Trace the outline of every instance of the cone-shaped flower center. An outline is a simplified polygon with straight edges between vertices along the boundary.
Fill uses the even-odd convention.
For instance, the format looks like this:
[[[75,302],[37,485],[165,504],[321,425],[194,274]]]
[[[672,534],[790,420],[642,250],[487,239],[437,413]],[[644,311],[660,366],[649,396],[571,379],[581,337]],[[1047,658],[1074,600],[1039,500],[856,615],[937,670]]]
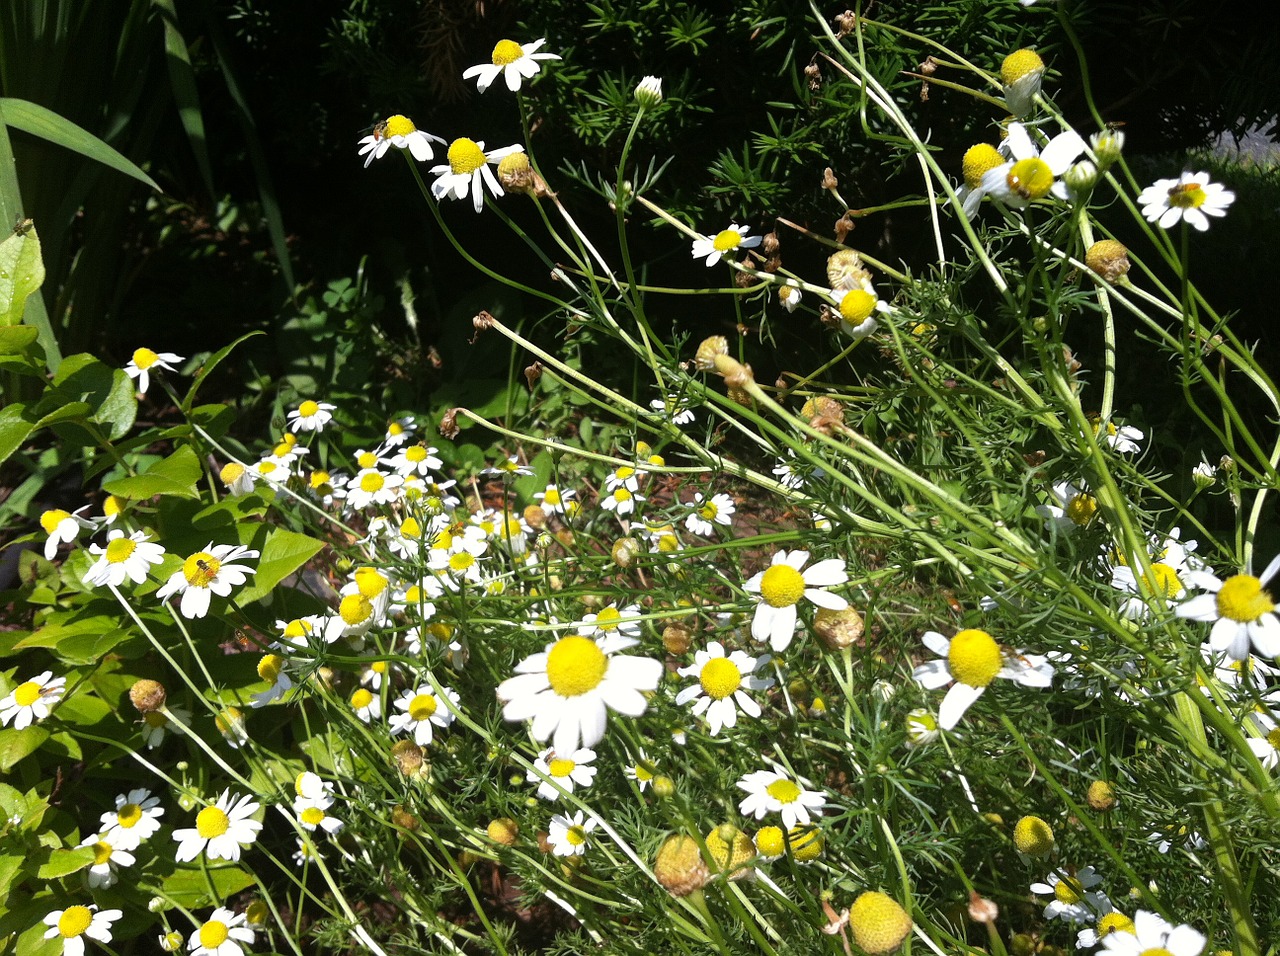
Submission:
[[[301,417],[310,417],[316,415],[320,409],[317,402],[310,400],[306,400],[301,403],[298,410]]]
[[[412,121],[403,115],[397,114],[386,119],[385,124],[386,136],[390,137],[403,136],[416,132],[416,128]],[[314,412],[303,412],[304,415],[314,414]]]
[[[354,576],[359,592],[366,597],[373,598],[381,594],[389,585],[389,580],[374,568],[365,566],[356,570]]]
[[[117,820],[120,826],[125,829],[129,829],[136,825],[143,817],[143,811],[140,805],[136,803],[126,803],[121,807],[117,813]]]
[[[226,813],[215,805],[201,810],[197,817],[196,824],[196,829],[200,837],[209,840],[223,835],[228,831],[230,820]]]
[[[1077,879],[1070,877],[1064,877],[1059,880],[1054,889],[1055,898],[1061,902],[1068,904],[1074,904],[1080,902],[1084,888]]]
[[[1262,588],[1260,579],[1251,575],[1237,575],[1229,578],[1224,582],[1216,597],[1216,605],[1220,616],[1242,623],[1255,621],[1274,610],[1275,606],[1269,594]]]
[[[204,923],[199,930],[199,939],[201,946],[209,950],[216,950],[229,938],[229,929],[223,921],[211,920]]]
[[[346,595],[340,602],[339,613],[342,619],[347,625],[352,626],[364,622],[372,616],[373,607],[370,601],[360,593]]]
[[[728,229],[720,232],[714,237],[713,246],[716,250],[723,253],[728,252],[738,247],[742,238],[741,234],[736,230]]]
[[[99,840],[92,847],[94,855],[94,865],[101,866],[109,861],[113,852],[113,847],[104,841]]]
[[[368,707],[373,699],[373,695],[367,688],[359,688],[350,696],[350,702],[353,708],[358,710]]]
[[[58,921],[57,928],[60,935],[64,938],[73,938],[82,935],[89,927],[92,921],[92,914],[88,907],[81,905],[75,905],[65,909]]]
[[[621,618],[621,612],[615,607],[611,606],[605,608],[598,613],[594,623],[596,628],[603,631],[609,631],[616,630]]]
[[[981,143],[970,147],[963,156],[962,167],[965,184],[971,189],[978,188],[986,172],[999,166],[1005,161],[995,147],[985,143]]]
[[[979,629],[967,629],[961,631],[952,638],[948,654],[948,661],[952,675],[961,683],[973,687],[986,687],[995,678],[1002,666],[1002,656],[999,646],[989,634]]]
[[[447,156],[452,173],[459,175],[470,175],[485,165],[486,159],[483,151],[476,142],[465,138],[459,138],[452,143],[448,149]]]
[[[1168,190],[1168,202],[1170,206],[1187,209],[1198,208],[1206,201],[1207,195],[1200,184],[1196,182],[1189,182],[1176,185]]]
[[[362,491],[372,494],[382,490],[385,484],[385,479],[380,473],[373,471],[368,471],[362,477],[360,483],[360,487]]]
[[[608,658],[592,640],[578,635],[571,635],[558,640],[547,656],[546,670],[551,689],[561,697],[575,697],[595,689],[603,680],[608,669]]]
[[[438,702],[432,694],[418,694],[411,701],[408,710],[409,715],[416,721],[425,721],[432,717],[438,709]]]
[[[503,39],[496,44],[492,53],[492,64],[498,66],[505,66],[519,60],[525,55],[521,45],[509,39]]]
[[[274,682],[279,676],[283,668],[284,662],[283,658],[278,655],[272,654],[268,654],[263,656],[258,665],[258,673],[261,678],[267,681]]]
[[[874,296],[862,289],[852,289],[842,297],[839,308],[843,320],[852,325],[859,325],[869,317],[874,310],[876,301]]]
[[[803,595],[805,587],[804,579],[800,572],[785,563],[772,566],[765,571],[761,580],[761,596],[771,607],[785,607],[795,605]]]
[[[109,564],[121,563],[127,560],[136,550],[137,542],[127,537],[118,537],[110,541],[105,550],[105,556]]]
[[[1102,917],[1098,924],[1098,935],[1100,939],[1113,932],[1119,932],[1134,933],[1134,924],[1130,918],[1119,912],[1112,912]]]
[[[733,662],[726,658],[720,657],[710,659],[700,672],[700,682],[703,689],[709,697],[719,700],[729,696],[737,690],[741,684],[741,672]]]
[[[46,511],[40,516],[40,523],[44,531],[48,534],[53,534],[57,529],[59,524],[64,520],[72,516],[64,510],[55,509]]]
[[[219,560],[207,552],[202,551],[188,557],[183,565],[183,574],[189,586],[207,588],[216,577],[221,567]]]
[[[789,804],[795,802],[801,793],[799,786],[793,781],[786,779],[780,779],[768,785],[766,791],[769,796],[784,804]]]
[[[33,681],[28,681],[19,686],[14,692],[14,698],[19,707],[29,707],[37,701],[41,695],[43,686]]]
[[[555,758],[548,762],[548,772],[551,777],[560,778],[568,777],[576,767],[576,763],[572,760],[560,758]]]
[[[1086,526],[1097,510],[1097,502],[1091,495],[1080,493],[1072,497],[1063,510],[1065,514],[1073,523],[1079,526]]]
[[[566,840],[573,846],[580,846],[586,843],[587,836],[584,827],[577,825],[567,828],[566,833]]]
[[[1045,68],[1043,60],[1033,51],[1029,49],[1020,49],[1006,57],[1002,64],[1001,71],[1001,77],[1004,85],[1010,85],[1025,76],[1038,72],[1043,72]]]
[[[136,367],[143,370],[150,369],[159,359],[158,354],[147,348],[139,348],[132,354],[132,359]]]
[[[1025,199],[1038,199],[1048,194],[1054,183],[1053,172],[1047,163],[1040,159],[1034,157],[1021,160],[1013,164],[1006,178],[1010,190]]]

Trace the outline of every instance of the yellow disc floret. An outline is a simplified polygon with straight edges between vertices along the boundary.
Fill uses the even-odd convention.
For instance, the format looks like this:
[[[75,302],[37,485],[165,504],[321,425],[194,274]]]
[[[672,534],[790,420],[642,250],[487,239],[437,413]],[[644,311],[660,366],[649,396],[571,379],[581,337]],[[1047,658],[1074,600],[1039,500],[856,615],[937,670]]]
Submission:
[[[1046,856],[1054,847],[1054,834],[1049,824],[1039,817],[1029,815],[1021,817],[1015,826],[1013,837],[1016,848],[1021,852],[1030,856]]]
[[[773,607],[787,607],[797,604],[803,595],[805,587],[804,579],[800,572],[786,564],[775,564],[766,570],[762,576],[760,588],[762,597],[766,603]]]
[[[1044,73],[1045,65],[1040,56],[1030,49],[1020,49],[1009,55],[1004,59],[1001,69],[1001,77],[1004,85],[1011,85],[1023,78],[1031,75]]]
[[[710,659],[700,672],[700,683],[705,693],[714,700],[719,700],[727,697],[737,691],[741,684],[741,673],[738,667],[727,658],[719,657]]]
[[[899,947],[911,930],[912,924],[910,916],[895,900],[883,893],[871,891],[862,893],[849,909],[849,924],[858,946],[874,956],[891,953]]]
[[[400,114],[396,114],[386,119],[385,124],[385,135],[389,137],[405,136],[415,132],[416,128],[412,121],[405,116]]]
[[[465,138],[460,138],[453,141],[448,150],[447,155],[452,173],[459,175],[470,175],[484,166],[487,160],[484,153],[475,141]]]
[[[972,146],[965,152],[962,163],[962,167],[965,183],[971,190],[979,187],[986,172],[1003,164],[1004,159],[995,147],[988,144],[983,143]]]
[[[74,905],[64,910],[57,924],[58,933],[65,938],[73,938],[81,936],[89,927],[92,921],[92,912],[84,905]]]
[[[608,659],[593,640],[578,635],[572,635],[559,639],[547,655],[546,671],[551,688],[561,697],[575,697],[595,689],[603,680],[608,668]]]
[[[197,816],[196,829],[200,837],[207,840],[221,836],[227,832],[230,822],[226,812],[215,806],[203,808]]]
[[[720,232],[713,238],[713,247],[718,251],[723,253],[731,251],[737,248],[741,242],[743,236],[736,230],[728,229]]]
[[[508,39],[503,39],[496,44],[492,53],[492,64],[498,66],[506,66],[524,57],[524,52],[520,44]]]
[[[1241,623],[1256,621],[1276,608],[1268,592],[1263,589],[1261,582],[1257,577],[1250,575],[1235,575],[1225,581],[1216,596],[1216,606],[1220,616]]]
[[[854,326],[859,325],[869,317],[875,309],[876,301],[875,296],[860,288],[851,290],[843,295],[840,302],[839,309],[842,319],[847,323]]]
[[[977,629],[967,629],[959,632],[951,641],[948,653],[948,662],[953,677],[959,682],[972,687],[987,687],[1002,668],[1003,660],[999,646],[987,632]]]

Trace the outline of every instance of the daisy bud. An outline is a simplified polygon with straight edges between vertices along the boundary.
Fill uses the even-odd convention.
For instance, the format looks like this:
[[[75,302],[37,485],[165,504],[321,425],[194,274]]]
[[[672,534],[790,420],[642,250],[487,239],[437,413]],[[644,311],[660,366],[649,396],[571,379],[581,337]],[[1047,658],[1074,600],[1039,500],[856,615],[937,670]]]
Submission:
[[[862,617],[852,606],[841,610],[835,610],[827,608],[819,608],[815,615],[813,627],[815,632],[829,650],[836,651],[843,650],[851,646],[863,636],[865,625]]]
[[[1105,812],[1111,810],[1117,804],[1114,789],[1106,780],[1096,780],[1091,783],[1087,791],[1086,800],[1091,809],[1100,812]]]
[[[1092,192],[1097,182],[1099,173],[1095,164],[1088,160],[1082,160],[1070,166],[1062,177],[1072,194],[1077,197],[1083,197]]]
[[[825,167],[820,187],[824,190],[834,190],[838,189],[838,180],[831,167]]]
[[[1054,835],[1051,827],[1041,818],[1028,815],[1019,819],[1015,826],[1013,836],[1015,846],[1020,852],[1033,857],[1047,856],[1054,847]]]
[[[226,741],[234,747],[238,747],[248,740],[248,736],[245,727],[245,720],[243,712],[239,709],[234,707],[229,707],[215,718],[215,725]]]
[[[652,783],[652,787],[656,796],[660,799],[669,799],[674,795],[675,791],[674,781],[669,776],[663,775],[654,776]]]
[[[265,926],[271,911],[265,901],[261,899],[256,899],[245,909],[246,921],[249,925],[260,926]]]
[[[1090,269],[1109,283],[1115,283],[1126,276],[1131,267],[1127,248],[1117,240],[1105,239],[1094,243],[1086,253],[1086,263]]]
[[[728,354],[728,346],[727,339],[723,336],[712,336],[702,341],[698,347],[695,357],[695,367],[700,371],[712,371],[715,367],[715,360],[717,356],[723,356]]]
[[[489,822],[487,829],[487,834],[491,840],[501,845],[512,846],[516,843],[519,831],[518,822],[508,817],[502,817]]]
[[[755,855],[755,846],[748,836],[734,825],[726,823],[710,831],[704,841],[712,861],[718,871],[723,873],[731,880],[740,880],[751,875],[750,868],[746,865]]]
[[[129,693],[130,701],[138,712],[145,714],[160,710],[165,704],[167,696],[164,686],[157,681],[146,679],[142,679],[135,682],[130,689]]]
[[[633,95],[636,102],[642,111],[652,109],[661,104],[663,98],[661,78],[650,75],[644,77],[635,88]]]
[[[183,946],[184,942],[184,938],[181,933],[174,931],[160,937],[160,945],[162,950],[166,952],[178,952]]]
[[[912,920],[905,910],[894,900],[884,893],[869,891],[861,894],[849,909],[849,923],[856,942],[864,951],[875,956],[891,953],[899,947],[911,930]]]
[[[1217,468],[1203,460],[1192,469],[1192,478],[1194,486],[1199,490],[1203,490],[1208,488],[1215,484]]]
[[[169,907],[168,901],[159,896],[152,896],[147,903],[147,908],[150,913],[161,913],[166,911]]]
[[[674,656],[682,656],[689,651],[692,641],[692,631],[683,624],[675,623],[666,626],[662,634],[663,646],[666,651]]]
[[[660,884],[676,897],[686,896],[706,885],[710,878],[710,873],[703,859],[696,840],[686,834],[674,834],[667,838],[658,851],[654,865],[654,874]]]
[[[1090,145],[1098,162],[1099,169],[1104,171],[1120,157],[1125,139],[1124,133],[1118,130],[1106,130],[1093,134],[1090,139]]]
[[[975,892],[971,890],[968,912],[971,919],[979,923],[990,924],[995,922],[999,914],[999,906],[992,900],[984,898]]]

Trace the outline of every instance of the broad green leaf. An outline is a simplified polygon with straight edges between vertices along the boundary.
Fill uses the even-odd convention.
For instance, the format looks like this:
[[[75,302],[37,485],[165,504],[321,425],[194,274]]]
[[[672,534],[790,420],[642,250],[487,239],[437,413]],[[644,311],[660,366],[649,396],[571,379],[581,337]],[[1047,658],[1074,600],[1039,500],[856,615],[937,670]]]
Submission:
[[[326,546],[324,542],[311,537],[284,529],[277,529],[266,541],[251,587],[240,593],[238,600],[243,603],[257,600],[268,595],[279,582],[300,568]]]
[[[195,498],[200,496],[196,485],[202,474],[200,462],[190,446],[185,445],[178,448],[173,454],[149,467],[145,473],[104,483],[103,487],[108,493],[132,500],[142,500],[156,495]]]
[[[7,773],[21,760],[38,749],[50,736],[49,732],[38,726],[30,726],[20,731],[7,728],[0,730],[0,773]]]
[[[207,377],[236,347],[249,338],[267,333],[260,331],[254,331],[242,336],[212,355],[202,363],[182,404],[183,411],[190,411],[194,402],[198,389]]]
[[[0,356],[27,355],[38,336],[38,330],[31,326],[14,325],[10,326],[0,327]]]
[[[57,705],[55,712],[60,720],[65,723],[88,727],[96,726],[112,714],[112,707],[92,693],[88,693],[81,689],[70,698]],[[86,638],[75,638],[58,647],[59,656],[66,658],[62,651],[66,644],[85,643]],[[120,636],[128,637],[127,632],[116,631]]]
[[[0,98],[0,121],[7,125],[62,146],[138,180],[158,192],[162,191],[155,181],[131,161],[97,137],[51,110],[25,100],[14,98]]]
[[[163,896],[171,902],[189,908],[196,908],[220,904],[223,900],[255,884],[254,878],[238,867],[208,868],[207,875],[198,869],[178,869],[163,882]],[[209,880],[213,885],[216,897],[208,897]]]
[[[24,405],[16,403],[0,409],[0,462],[4,461],[18,449],[34,429],[34,424],[25,420],[22,416],[25,409]]]
[[[80,401],[71,401],[61,405],[39,419],[36,423],[36,427],[43,427],[60,422],[86,419],[92,411],[92,406],[86,402]]]
[[[82,869],[94,863],[94,851],[92,847],[83,848],[54,850],[47,861],[38,868],[37,875],[38,879],[48,880],[57,879]]]
[[[45,274],[39,241],[35,227],[20,231],[16,231],[0,243],[0,326],[14,326],[22,323],[27,298],[38,290],[45,278]]]
[[[91,420],[99,424],[108,426],[108,437],[114,441],[124,437],[133,427],[136,420],[137,408],[137,401],[134,383],[123,369],[114,369],[112,387],[106,398],[100,405]]]
[[[13,881],[21,871],[26,857],[15,854],[7,854],[0,856],[0,898],[8,898]]]
[[[16,643],[13,649],[38,648],[56,649],[62,641],[84,635],[93,635],[108,632],[118,625],[115,617],[104,615],[96,615],[64,623],[53,623],[43,626]]]

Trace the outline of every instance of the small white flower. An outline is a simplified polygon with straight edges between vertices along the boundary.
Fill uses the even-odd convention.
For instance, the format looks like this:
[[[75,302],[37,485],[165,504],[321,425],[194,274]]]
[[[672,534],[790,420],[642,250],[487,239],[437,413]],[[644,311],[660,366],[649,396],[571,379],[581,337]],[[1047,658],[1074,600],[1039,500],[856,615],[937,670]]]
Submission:
[[[501,462],[497,463],[493,466],[479,471],[483,475],[500,475],[512,477],[523,476],[532,476],[534,473],[532,469],[525,465],[520,464],[518,456],[511,455]]]
[[[434,447],[429,447],[422,443],[417,443],[412,445],[407,445],[392,457],[379,459],[380,463],[384,464],[400,475],[416,474],[429,478],[433,471],[439,471],[445,464],[437,455],[438,449]]]
[[[1246,717],[1261,736],[1250,736],[1247,740],[1248,745],[1255,756],[1264,767],[1274,771],[1280,764],[1280,724],[1276,712],[1260,706],[1258,710],[1251,713]],[[1271,695],[1273,700],[1275,695]]]
[[[1048,142],[1042,151],[1037,149],[1025,127],[1019,123],[1010,123],[1006,146],[1013,159],[1008,162],[987,171],[983,176],[981,188],[984,193],[1015,209],[1024,208],[1033,201],[1051,194],[1060,199],[1069,199],[1067,187],[1060,178],[1085,149],[1085,143],[1079,135],[1070,129],[1060,133]]]
[[[1095,431],[1104,445],[1118,452],[1125,454],[1137,454],[1141,449],[1140,443],[1146,438],[1144,432],[1133,426],[1126,425],[1119,427],[1108,421],[1104,426],[1095,422]]]
[[[400,446],[408,442],[413,435],[418,430],[413,416],[405,416],[389,423],[381,448],[384,452]]]
[[[680,676],[696,678],[696,682],[679,693],[674,701],[679,707],[693,700],[692,713],[697,716],[705,715],[711,736],[716,736],[722,727],[735,727],[738,708],[755,719],[761,715],[761,707],[745,691],[766,690],[776,682],[772,677],[755,677],[750,675],[767,666],[771,659],[769,655],[754,658],[741,651],[735,651],[726,656],[723,645],[716,641],[710,641],[707,650],[696,651],[694,663],[678,670]]]
[[[1207,942],[1206,937],[1188,925],[1173,926],[1154,913],[1138,910],[1133,921],[1134,931],[1132,935],[1126,932],[1111,932],[1102,939],[1103,952],[1120,956],[1142,956],[1149,953],[1158,953],[1164,956],[1200,956]]]
[[[559,799],[563,793],[574,793],[575,786],[584,788],[590,786],[597,771],[596,767],[590,765],[596,756],[594,749],[581,748],[566,756],[559,756],[553,747],[541,751],[534,763],[534,769],[527,772],[527,782],[539,783],[537,794],[542,799],[552,801]],[[554,784],[544,779],[542,775],[552,778]]]
[[[160,829],[159,818],[165,813],[164,808],[159,806],[159,797],[151,795],[149,790],[138,788],[115,797],[115,810],[103,813],[100,818],[102,829],[100,835],[118,849],[132,851]]]
[[[739,811],[745,816],[752,816],[759,821],[770,812],[780,812],[784,828],[788,830],[798,825],[809,825],[813,819],[821,816],[826,803],[824,796],[820,792],[805,790],[783,772],[761,770],[746,775],[737,782],[737,786],[749,795],[739,803]]]
[[[64,956],[82,956],[85,951],[84,936],[102,943],[108,943],[112,940],[111,925],[124,915],[120,909],[98,910],[96,904],[71,906],[65,909],[51,912],[43,918],[43,923],[50,927],[44,934],[45,940],[61,937]]]
[[[914,679],[928,690],[952,685],[938,709],[938,726],[945,731],[953,729],[967,710],[996,678],[1010,679],[1025,686],[1043,688],[1051,686],[1054,669],[1043,656],[1026,654],[1001,648],[987,632],[977,629],[964,629],[950,639],[934,631],[925,632],[922,640],[925,646],[939,656],[939,660],[927,662],[917,667],[913,674]]]
[[[557,856],[572,856],[584,854],[588,843],[588,836],[598,823],[595,818],[586,818],[584,811],[579,810],[571,817],[559,814],[552,817],[549,825],[548,842],[552,845],[553,854]]]
[[[860,340],[875,332],[880,325],[876,313],[887,313],[890,307],[878,297],[868,280],[864,285],[850,289],[834,289],[826,294],[835,307],[840,320],[839,330]]]
[[[696,259],[705,258],[707,267],[714,266],[725,255],[731,255],[739,249],[753,248],[762,242],[763,236],[746,237],[751,227],[731,223],[729,227],[713,236],[704,236],[692,242],[692,257]]]
[[[693,411],[687,407],[678,395],[670,395],[665,399],[658,398],[650,401],[649,405],[657,413],[669,416],[672,424],[680,426],[692,423],[696,417]]]
[[[145,394],[149,387],[149,374],[151,369],[159,368],[171,371],[178,371],[169,364],[183,361],[182,357],[170,352],[157,353],[147,348],[138,348],[132,355],[124,370],[129,377],[138,381],[138,394]]]
[[[802,291],[798,282],[793,279],[788,279],[783,285],[778,288],[778,301],[788,313],[793,313],[799,305],[802,299]]]
[[[1222,217],[1235,198],[1235,194],[1219,183],[1210,183],[1208,172],[1183,172],[1179,179],[1162,179],[1143,190],[1138,199],[1144,218],[1164,228],[1171,228],[1180,221],[1185,221],[1199,231],[1206,231],[1209,226],[1208,216]]]
[[[500,163],[503,158],[514,153],[523,152],[523,147],[518,144],[485,152],[484,142],[459,137],[453,141],[447,152],[448,163],[432,167],[431,173],[438,177],[431,185],[432,196],[439,201],[446,197],[464,200],[470,193],[474,210],[478,213],[482,210],[484,201],[484,186],[488,187],[493,196],[502,196],[504,192],[494,173],[489,167]]]
[[[611,604],[598,612],[590,613],[574,624],[579,633],[587,637],[604,636],[615,634],[631,639],[640,637],[642,633],[640,617],[641,610],[638,604],[632,604],[619,608]]]
[[[140,584],[145,581],[150,567],[163,562],[164,548],[158,544],[150,543],[147,534],[138,530],[126,536],[122,530],[109,531],[106,548],[90,544],[89,552],[99,557],[84,575],[83,581],[90,586],[108,586],[119,587],[126,578]]]
[[[210,916],[188,939],[189,956],[242,956],[244,950],[240,944],[252,945],[254,941],[254,931],[246,925],[248,916],[244,913],[237,914],[230,910],[219,906]]]
[[[1177,616],[1196,621],[1213,622],[1209,642],[1214,652],[1224,652],[1234,660],[1243,661],[1248,657],[1250,646],[1262,657],[1272,659],[1280,657],[1280,620],[1275,613],[1276,606],[1265,586],[1280,570],[1280,555],[1276,555],[1259,578],[1248,572],[1231,576],[1223,581],[1207,570],[1191,571],[1185,575],[1186,584],[1208,592],[1194,597],[1177,607]]]
[[[707,501],[701,493],[695,493],[694,509],[685,519],[686,528],[692,533],[707,537],[713,534],[715,525],[727,527],[732,526],[732,517],[736,510],[733,500],[728,494],[722,493],[715,495]]]
[[[89,509],[92,505],[85,505],[73,513],[58,509],[47,510],[42,513],[39,520],[42,528],[48,536],[45,543],[44,555],[47,560],[53,560],[60,545],[74,542],[82,530],[94,530],[96,526],[93,521],[80,517],[83,512]]]
[[[195,827],[174,830],[173,837],[179,845],[174,858],[179,862],[189,862],[204,852],[209,860],[225,859],[235,861],[239,860],[242,848],[254,843],[263,823],[251,818],[259,809],[259,804],[249,795],[242,795],[232,798],[229,789],[223,791],[215,803],[205,807],[197,815]]]
[[[192,714],[190,710],[182,707],[169,705],[164,711],[151,711],[144,714],[141,723],[141,734],[148,749],[155,749],[159,747],[172,727],[175,721],[186,726],[190,725]]]
[[[287,417],[291,431],[295,433],[306,431],[320,432],[332,419],[332,412],[337,408],[333,404],[305,399],[298,408],[288,413]]]
[[[20,684],[0,702],[0,726],[8,726],[12,720],[14,730],[23,730],[32,724],[48,717],[54,705],[60,701],[65,691],[66,678],[62,677],[52,678],[52,671],[45,671],[36,677]]]
[[[619,485],[601,499],[599,504],[604,511],[616,512],[619,517],[635,513],[637,503],[642,503],[647,500],[644,496],[635,493],[623,485]]]
[[[349,699],[349,703],[358,718],[367,725],[381,716],[381,701],[379,696],[362,687],[354,690]]]
[[[1069,532],[1089,524],[1097,510],[1097,500],[1085,490],[1070,482],[1063,481],[1054,484],[1051,489],[1052,504],[1036,506],[1035,511],[1045,519],[1046,529]]]
[[[373,467],[361,469],[348,481],[346,499],[349,508],[359,511],[374,505],[392,505],[401,498],[404,476],[394,473],[384,473]]]
[[[422,162],[435,158],[431,143],[444,143],[443,139],[420,130],[405,116],[397,114],[376,125],[373,132],[359,141],[360,148],[358,155],[365,156],[364,168],[367,168],[375,159],[379,159],[393,146],[402,149],[408,149],[416,161]]]
[[[802,569],[809,558],[809,552],[798,550],[790,552],[781,549],[773,556],[770,568],[756,574],[744,584],[745,591],[761,595],[752,622],[751,635],[758,641],[768,641],[775,654],[784,651],[792,642],[797,618],[797,606],[803,597],[822,608],[844,610],[849,605],[845,599],[823,589],[847,583],[847,575],[844,560],[828,559],[816,563],[802,573]]]
[[[1055,898],[1046,906],[1043,914],[1046,919],[1059,919],[1072,924],[1087,923],[1111,909],[1111,905],[1105,894],[1100,892],[1091,892],[1092,888],[1100,884],[1103,880],[1090,865],[1076,872],[1068,868],[1065,872],[1051,871],[1045,881],[1031,884],[1030,891],[1039,895],[1050,895]]]
[[[576,510],[576,504],[572,500],[576,495],[576,491],[571,489],[562,489],[553,484],[549,484],[542,492],[535,493],[533,497],[545,511],[561,514],[567,514],[570,508]]]
[[[434,728],[447,728],[454,720],[460,701],[458,694],[445,686],[438,695],[429,684],[412,689],[406,689],[395,703],[395,708],[401,712],[390,717],[390,729],[394,734],[405,733],[412,734],[415,744],[426,746],[432,742]],[[442,695],[447,703],[441,700]]]
[[[465,70],[462,75],[463,80],[477,77],[477,89],[482,95],[500,74],[504,76],[507,87],[514,92],[521,88],[522,80],[531,78],[540,71],[540,61],[561,59],[560,55],[536,52],[546,41],[544,37],[530,43],[520,44],[508,39],[500,40],[493,49],[491,63],[476,65]]]
[[[937,717],[929,710],[922,708],[915,708],[908,713],[906,719],[907,747],[912,748],[925,745],[938,739],[940,735]]]
[[[255,569],[233,563],[239,560],[257,558],[259,551],[236,545],[213,545],[211,541],[204,549],[189,556],[182,565],[156,593],[156,598],[162,602],[176,594],[181,594],[180,613],[188,619],[201,618],[207,614],[212,596],[228,597],[233,587],[243,585]]]

